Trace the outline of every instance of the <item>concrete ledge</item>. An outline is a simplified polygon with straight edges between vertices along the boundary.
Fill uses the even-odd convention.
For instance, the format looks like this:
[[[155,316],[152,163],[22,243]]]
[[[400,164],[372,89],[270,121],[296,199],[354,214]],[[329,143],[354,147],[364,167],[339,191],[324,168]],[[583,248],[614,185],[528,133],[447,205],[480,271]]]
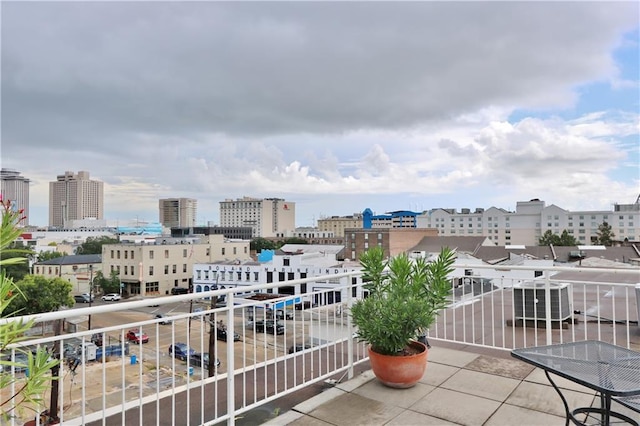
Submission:
[[[295,406],[292,410],[302,413],[307,414],[309,413],[321,405],[329,401],[344,395],[348,392],[336,388],[332,388],[307,400]]]

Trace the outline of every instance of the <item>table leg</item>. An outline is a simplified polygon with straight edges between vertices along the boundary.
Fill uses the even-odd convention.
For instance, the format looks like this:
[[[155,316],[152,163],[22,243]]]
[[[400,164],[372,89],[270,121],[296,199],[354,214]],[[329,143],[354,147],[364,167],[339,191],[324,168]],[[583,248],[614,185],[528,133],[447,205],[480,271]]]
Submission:
[[[570,421],[573,417],[570,410],[567,402],[564,396],[558,387],[551,378],[550,373],[546,370],[545,369],[545,374],[547,378],[560,397],[562,401],[565,408],[566,414],[566,419],[565,426],[569,426]]]

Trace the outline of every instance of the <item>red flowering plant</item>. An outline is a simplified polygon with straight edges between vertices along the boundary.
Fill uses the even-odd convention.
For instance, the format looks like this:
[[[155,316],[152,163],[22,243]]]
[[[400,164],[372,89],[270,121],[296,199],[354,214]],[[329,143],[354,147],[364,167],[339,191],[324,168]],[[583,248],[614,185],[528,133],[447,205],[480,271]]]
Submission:
[[[17,297],[24,297],[10,276],[8,276],[5,269],[6,265],[16,264],[27,261],[25,257],[0,258],[0,389],[15,389],[15,391],[0,394],[0,423],[4,423],[12,417],[21,417],[24,407],[38,412],[40,407],[43,403],[42,395],[49,390],[52,378],[50,371],[59,361],[52,358],[45,348],[39,349],[35,354],[20,345],[21,341],[25,339],[25,333],[34,325],[34,319],[26,320],[21,317],[5,317],[5,310],[12,300]],[[0,228],[0,252],[28,253],[27,250],[16,249],[11,247],[14,241],[21,235],[20,222],[25,219],[23,210],[15,210],[10,200],[3,200],[0,194],[0,213],[2,217]],[[29,374],[22,375],[16,374],[27,370]]]

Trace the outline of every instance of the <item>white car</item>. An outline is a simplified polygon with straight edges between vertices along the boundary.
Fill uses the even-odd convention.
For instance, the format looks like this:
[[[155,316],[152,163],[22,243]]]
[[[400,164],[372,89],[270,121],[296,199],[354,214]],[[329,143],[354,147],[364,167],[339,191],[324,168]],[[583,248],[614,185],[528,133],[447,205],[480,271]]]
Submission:
[[[121,299],[121,297],[120,295],[115,293],[110,293],[112,294],[107,294],[101,297],[103,298],[100,298],[104,301],[117,301]]]

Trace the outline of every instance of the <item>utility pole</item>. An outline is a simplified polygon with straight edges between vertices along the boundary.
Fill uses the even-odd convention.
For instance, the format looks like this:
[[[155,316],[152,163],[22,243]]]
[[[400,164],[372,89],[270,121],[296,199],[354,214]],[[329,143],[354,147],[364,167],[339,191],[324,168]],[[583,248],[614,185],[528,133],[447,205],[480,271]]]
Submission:
[[[216,331],[216,322],[211,320],[211,316],[214,313],[211,313],[209,317],[210,330],[209,335],[209,345],[208,349],[209,353],[208,372],[208,377],[213,377],[215,374],[216,362],[215,353]],[[216,308],[218,296],[211,296],[211,308],[212,310]],[[234,344],[233,336],[229,336],[227,333],[227,344]],[[216,274],[216,279],[215,290],[219,289],[218,288],[218,277]]]
[[[51,369],[52,385],[50,400],[49,414],[50,420],[58,420],[59,382],[59,371],[60,367],[59,365],[61,350],[61,340],[57,340],[54,344],[52,357],[59,362]],[[55,335],[59,337],[62,333],[62,319],[55,320]]]
[[[90,287],[89,296],[89,307],[90,309],[92,305],[93,295],[93,264],[89,264],[90,278],[89,283]],[[88,328],[90,331],[91,327],[91,314],[89,314],[88,319]]]

